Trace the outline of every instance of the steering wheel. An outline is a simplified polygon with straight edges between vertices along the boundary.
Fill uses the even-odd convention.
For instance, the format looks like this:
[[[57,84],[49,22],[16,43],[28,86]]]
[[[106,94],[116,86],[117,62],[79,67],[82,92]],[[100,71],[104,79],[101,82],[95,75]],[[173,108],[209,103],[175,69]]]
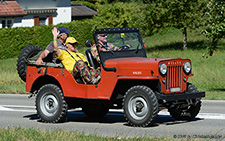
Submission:
[[[124,45],[120,47],[119,46],[119,50],[129,50],[130,48],[130,46],[128,45]]]

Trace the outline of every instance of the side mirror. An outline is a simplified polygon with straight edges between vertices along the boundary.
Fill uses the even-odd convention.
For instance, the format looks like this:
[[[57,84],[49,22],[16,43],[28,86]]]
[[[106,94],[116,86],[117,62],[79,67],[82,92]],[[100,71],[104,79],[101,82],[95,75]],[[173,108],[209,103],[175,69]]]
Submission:
[[[87,40],[85,43],[86,47],[91,47],[92,45],[92,41],[91,40]]]

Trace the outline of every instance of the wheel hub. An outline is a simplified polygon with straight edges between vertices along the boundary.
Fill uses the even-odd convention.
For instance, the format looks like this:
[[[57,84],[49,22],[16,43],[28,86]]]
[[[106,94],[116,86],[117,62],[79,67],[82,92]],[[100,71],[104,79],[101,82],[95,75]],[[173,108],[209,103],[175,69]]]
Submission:
[[[141,101],[137,101],[139,102],[136,102],[136,112],[141,112],[142,111],[144,106],[142,102]]]
[[[148,105],[146,100],[143,97],[135,96],[133,97],[132,97],[128,103],[128,108],[129,112],[133,118],[135,118],[137,120],[141,120],[146,117],[147,114],[149,109],[148,110]]]
[[[50,109],[54,108],[54,101],[52,99],[48,99],[48,101],[47,105],[49,108]]]
[[[44,95],[41,99],[40,103],[41,111],[47,116],[51,116],[55,114],[57,112],[59,104],[58,101],[54,95]]]

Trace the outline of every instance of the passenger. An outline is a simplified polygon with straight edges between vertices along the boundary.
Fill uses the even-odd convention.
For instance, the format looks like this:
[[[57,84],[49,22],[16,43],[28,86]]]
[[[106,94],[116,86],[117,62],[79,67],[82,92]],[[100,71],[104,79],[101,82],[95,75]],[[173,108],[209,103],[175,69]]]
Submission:
[[[48,61],[51,61],[55,63],[59,63],[59,61],[57,61],[57,59],[54,54],[53,49],[53,41],[49,43],[45,50],[41,53],[36,62],[36,65],[40,66],[43,61],[43,59],[49,58],[48,59]],[[68,36],[68,35],[71,31],[66,29],[65,27],[59,27],[58,30],[59,31],[59,35],[57,36],[57,40],[58,48],[64,50],[66,50],[66,46],[65,42]],[[77,48],[76,51],[77,52],[78,52]]]
[[[57,58],[62,62],[65,67],[73,76],[75,78],[81,77],[82,79],[85,83],[94,84],[98,83],[101,77],[100,76],[100,71],[95,69],[91,67],[89,67],[88,63],[85,57],[82,53],[79,53],[75,52],[76,46],[76,45],[78,42],[75,38],[71,37],[68,37],[66,41],[66,50],[59,49],[58,46],[57,38],[60,33],[57,29],[56,27],[52,29],[53,39],[53,50]]]

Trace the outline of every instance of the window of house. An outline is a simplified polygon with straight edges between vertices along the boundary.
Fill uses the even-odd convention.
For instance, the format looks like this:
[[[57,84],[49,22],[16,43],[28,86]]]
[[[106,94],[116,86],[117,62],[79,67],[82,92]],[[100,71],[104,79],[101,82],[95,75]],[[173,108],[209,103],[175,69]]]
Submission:
[[[39,24],[40,26],[45,25],[46,25],[46,18],[39,18]]]
[[[34,17],[34,26],[39,26],[46,25],[46,22],[47,18],[45,17]],[[53,18],[54,17],[50,16],[48,18],[48,25],[54,24],[53,23]]]
[[[11,19],[3,19],[2,22],[2,28],[9,28],[13,26],[13,20]]]

